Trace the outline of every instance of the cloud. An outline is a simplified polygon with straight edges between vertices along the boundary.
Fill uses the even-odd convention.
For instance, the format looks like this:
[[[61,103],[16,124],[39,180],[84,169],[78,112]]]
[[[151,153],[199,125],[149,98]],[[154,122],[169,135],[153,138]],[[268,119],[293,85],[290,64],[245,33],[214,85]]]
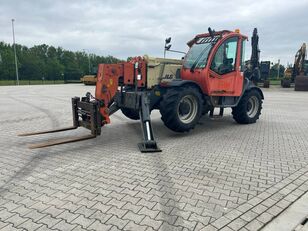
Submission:
[[[307,12],[308,0],[287,1],[245,0],[225,1],[221,0],[211,1],[194,0],[190,1],[182,0],[123,1],[119,0],[87,1],[76,0],[72,1],[50,0],[34,1],[0,0],[0,26],[1,30],[0,41],[12,42],[11,19],[15,17],[16,42],[22,44],[30,46],[44,43],[74,50],[83,50],[102,55],[112,55],[122,58],[129,56],[148,54],[152,56],[162,56],[164,39],[171,35],[173,39],[173,49],[187,50],[186,42],[199,33],[205,32],[209,26],[217,30],[224,29],[233,30],[240,27],[242,33],[250,37],[254,26],[259,28],[261,55],[262,59],[276,61],[281,58],[282,63],[293,62],[294,56],[302,43],[308,40],[308,16]],[[249,49],[247,49],[247,57],[249,57]]]

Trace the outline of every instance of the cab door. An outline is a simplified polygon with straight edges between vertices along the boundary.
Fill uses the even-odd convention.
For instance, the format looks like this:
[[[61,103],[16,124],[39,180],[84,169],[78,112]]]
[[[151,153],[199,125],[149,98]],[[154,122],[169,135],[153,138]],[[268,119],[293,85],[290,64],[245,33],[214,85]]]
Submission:
[[[223,43],[221,43],[211,61],[209,71],[209,94],[213,96],[239,96],[241,93],[243,82],[243,74],[240,72],[239,65],[241,57],[240,52],[240,39],[238,36],[234,36],[225,40]]]

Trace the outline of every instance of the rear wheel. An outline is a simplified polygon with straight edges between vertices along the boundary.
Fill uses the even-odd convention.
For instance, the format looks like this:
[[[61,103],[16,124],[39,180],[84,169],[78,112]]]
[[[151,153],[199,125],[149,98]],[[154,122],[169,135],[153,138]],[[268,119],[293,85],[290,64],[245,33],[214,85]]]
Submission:
[[[197,88],[191,87],[180,87],[168,89],[164,96],[160,104],[160,112],[162,116],[161,118],[165,125],[170,129],[176,132],[186,132],[195,127],[201,116],[202,112],[202,108],[203,102],[201,94]]]
[[[134,120],[138,120],[140,119],[139,112],[140,111],[128,108],[121,108],[122,113],[128,118]]]
[[[308,91],[308,76],[297,76],[295,79],[295,91]]]
[[[234,120],[238,123],[243,124],[249,124],[254,123],[258,120],[261,113],[262,105],[262,98],[260,94],[257,90],[253,89],[252,90],[245,92],[239,103],[236,107],[232,108],[232,112]]]
[[[291,84],[291,80],[289,79],[282,79],[281,82],[281,86],[284,88],[290,88]]]
[[[264,88],[269,88],[270,86],[270,81],[268,80],[264,80],[263,85]]]

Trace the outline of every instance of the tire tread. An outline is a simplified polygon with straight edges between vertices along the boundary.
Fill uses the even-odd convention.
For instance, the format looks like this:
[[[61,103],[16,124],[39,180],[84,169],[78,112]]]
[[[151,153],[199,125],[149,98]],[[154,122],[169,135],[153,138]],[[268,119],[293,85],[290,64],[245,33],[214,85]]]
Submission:
[[[178,88],[174,88],[168,89],[168,90],[163,97],[163,99],[160,104],[160,108],[161,118],[166,127],[176,132],[187,132],[195,127],[200,118],[202,113],[202,109],[203,101],[202,96],[198,89],[197,89],[193,87],[176,87]],[[177,104],[179,100],[186,92],[193,92],[196,97],[197,97],[199,106],[196,118],[194,121],[189,124],[184,124],[180,122],[177,118]]]
[[[262,106],[262,99],[260,94],[257,90],[253,89],[252,89],[248,91],[244,93],[244,94],[240,101],[236,107],[232,108],[232,114],[235,121],[240,124],[248,124],[255,123],[259,118],[261,114]],[[251,118],[247,115],[246,108],[247,103],[251,95],[256,95],[258,98],[260,103],[258,112],[255,117]]]

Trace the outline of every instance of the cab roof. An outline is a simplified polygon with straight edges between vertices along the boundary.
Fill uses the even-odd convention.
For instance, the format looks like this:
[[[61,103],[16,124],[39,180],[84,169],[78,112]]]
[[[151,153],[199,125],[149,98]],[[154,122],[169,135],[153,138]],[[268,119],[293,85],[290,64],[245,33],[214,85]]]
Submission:
[[[239,33],[233,31],[225,30],[221,30],[223,31],[218,31],[213,33],[215,37],[216,36],[220,36],[221,38],[226,35],[232,34],[236,34],[236,35],[240,34],[244,39],[248,39],[248,37]],[[196,35],[193,39],[187,42],[187,44],[190,48],[199,38],[208,37],[211,35],[209,33],[204,33]]]

